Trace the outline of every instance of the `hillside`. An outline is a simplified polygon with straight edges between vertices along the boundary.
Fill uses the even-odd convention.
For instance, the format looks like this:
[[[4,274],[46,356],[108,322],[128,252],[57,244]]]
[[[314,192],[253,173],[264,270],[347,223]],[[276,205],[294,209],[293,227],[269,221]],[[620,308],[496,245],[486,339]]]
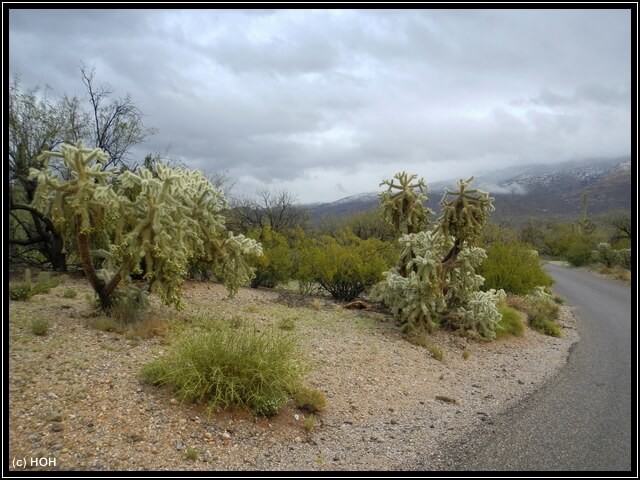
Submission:
[[[489,192],[495,200],[496,211],[493,216],[495,220],[515,225],[525,219],[534,217],[557,218],[574,218],[581,213],[583,194],[589,194],[588,210],[590,214],[600,214],[616,210],[631,210],[631,182],[632,172],[630,159],[611,159],[584,163],[568,162],[560,164],[516,167],[476,176],[475,185]],[[343,217],[356,212],[368,210],[379,203],[379,192],[371,192],[351,196],[329,203],[307,205],[312,217],[316,221],[326,215],[333,215]],[[429,199],[427,206],[437,212],[445,187],[454,188],[457,179],[429,184]]]

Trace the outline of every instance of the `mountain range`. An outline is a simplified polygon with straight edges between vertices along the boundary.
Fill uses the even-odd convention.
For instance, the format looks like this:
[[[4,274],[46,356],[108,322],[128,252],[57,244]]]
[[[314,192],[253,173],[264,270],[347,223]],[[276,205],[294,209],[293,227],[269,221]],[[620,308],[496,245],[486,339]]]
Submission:
[[[491,219],[502,223],[516,225],[533,218],[544,218],[561,220],[577,218],[582,212],[584,194],[588,195],[587,212],[593,216],[616,210],[631,210],[631,185],[632,171],[630,158],[615,158],[585,161],[532,165],[513,167],[476,176],[472,185],[487,191],[494,200],[495,211]],[[370,209],[378,205],[380,192],[368,192],[346,197],[333,202],[304,205],[310,212],[312,219],[316,221],[327,215],[341,217]],[[454,190],[458,179],[429,183],[426,205],[437,213],[440,208],[439,203],[446,188]]]

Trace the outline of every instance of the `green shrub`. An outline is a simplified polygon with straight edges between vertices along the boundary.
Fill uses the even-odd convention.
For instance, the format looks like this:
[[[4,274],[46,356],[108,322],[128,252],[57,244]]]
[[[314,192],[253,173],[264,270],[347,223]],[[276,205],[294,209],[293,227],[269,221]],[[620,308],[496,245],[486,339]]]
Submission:
[[[32,281],[31,273],[30,269],[25,269],[24,281],[11,285],[9,291],[11,300],[24,301],[35,295],[49,292],[51,288],[55,288],[56,287],[67,279],[67,275],[59,275],[51,278],[48,272],[40,272],[35,285]]]
[[[316,282],[335,299],[350,301],[356,298],[370,287],[382,279],[382,272],[389,267],[393,260],[390,256],[393,251],[392,245],[374,238],[362,240],[349,231],[341,231],[336,238],[324,235],[317,239],[309,239],[300,246],[298,269],[295,276],[302,283]]]
[[[530,321],[531,326],[539,332],[549,336],[560,337],[562,336],[562,330],[560,326],[548,318],[544,316],[540,316]]]
[[[490,246],[487,251],[487,257],[482,263],[478,271],[485,279],[482,290],[497,289],[502,289],[506,292],[518,295],[525,295],[533,290],[537,286],[550,286],[553,282],[551,278],[542,268],[537,252],[531,249],[529,245],[515,241],[506,244],[496,243]]]
[[[311,413],[314,413],[323,410],[326,406],[326,398],[323,392],[307,387],[301,387],[295,394],[295,399],[297,407],[306,410]]]
[[[293,261],[291,257],[291,250],[285,236],[272,230],[269,226],[264,228],[255,230],[249,233],[248,237],[260,241],[263,249],[263,256],[254,258],[251,263],[255,268],[255,275],[249,284],[253,288],[264,287],[273,288],[290,280],[293,272]]]
[[[462,358],[465,360],[466,360],[470,357],[471,353],[466,349],[464,349],[462,354]]]
[[[615,250],[615,263],[620,266],[627,269],[627,270],[631,270],[631,263],[632,259],[631,254],[631,249],[629,248],[623,249]]]
[[[301,377],[306,371],[296,337],[277,328],[259,332],[254,328],[243,327],[235,329],[223,322],[213,324],[207,329],[186,330],[177,336],[166,356],[143,367],[142,378],[150,384],[171,386],[182,401],[209,402],[209,411],[236,406],[246,406],[256,415],[270,416],[279,412],[287,403],[289,395],[299,390]]]
[[[277,325],[280,329],[289,331],[294,329],[295,327],[296,322],[295,318],[290,317],[286,317],[279,320]]]
[[[566,258],[569,263],[574,266],[577,267],[588,265],[592,263],[592,246],[585,241],[581,240],[576,240],[576,242],[570,246],[565,255]]]
[[[592,263],[600,263],[605,266],[609,268],[613,267],[617,263],[616,252],[609,243],[602,242],[597,245],[596,249],[592,251]]]
[[[9,291],[11,300],[20,301],[24,301],[30,298],[32,294],[31,293],[31,289],[28,283],[20,282],[10,286]]]
[[[314,414],[310,414],[305,420],[304,424],[305,430],[307,433],[311,433],[313,430],[316,424],[316,420],[317,420]]]
[[[64,290],[63,296],[66,298],[75,298],[77,295],[77,291],[71,288]]]
[[[498,306],[498,310],[502,316],[501,320],[499,321],[495,331],[498,338],[504,337],[510,335],[517,336],[521,336],[524,334],[525,324],[521,314],[513,308],[509,307],[502,301]]]
[[[560,309],[559,305],[555,303],[551,295],[545,292],[543,288],[537,288],[534,292],[528,295],[524,299],[529,320],[529,324],[534,328],[544,334],[554,336],[561,336],[561,327],[552,321],[558,318]]]
[[[195,461],[198,457],[198,451],[195,449],[191,447],[188,447],[186,450],[185,454],[187,459],[193,461]]]
[[[38,336],[42,336],[46,335],[50,327],[50,322],[46,319],[40,318],[36,318],[31,321],[30,327],[33,334]]]

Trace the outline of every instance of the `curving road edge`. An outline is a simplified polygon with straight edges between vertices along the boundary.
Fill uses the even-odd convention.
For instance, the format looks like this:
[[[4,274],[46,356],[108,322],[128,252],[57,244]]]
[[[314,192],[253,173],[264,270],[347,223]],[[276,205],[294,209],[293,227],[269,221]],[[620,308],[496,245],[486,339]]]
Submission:
[[[631,319],[631,290],[627,285],[583,271],[549,264],[544,266],[555,280],[554,291],[564,297],[576,316],[580,341],[572,347],[567,363],[554,378],[515,407],[497,418],[494,425],[481,425],[469,436],[456,440],[453,444],[443,446],[443,463],[434,467],[439,470],[502,471],[614,471],[637,475],[637,458],[632,454],[631,377],[632,340]]]

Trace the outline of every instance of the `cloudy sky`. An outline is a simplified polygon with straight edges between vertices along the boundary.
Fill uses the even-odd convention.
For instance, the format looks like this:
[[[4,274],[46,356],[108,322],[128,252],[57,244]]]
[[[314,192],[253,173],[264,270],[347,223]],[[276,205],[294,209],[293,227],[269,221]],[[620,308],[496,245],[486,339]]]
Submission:
[[[145,123],[160,132],[131,153],[138,160],[149,152],[158,152],[210,173],[225,171],[236,182],[231,194],[248,195],[263,187],[288,190],[303,203],[335,200],[353,194],[380,190],[379,183],[401,169],[420,174],[427,182],[455,178],[512,165],[631,155],[631,15],[629,10],[288,10],[15,10],[9,13],[9,75],[20,74],[22,87],[48,84],[57,94],[84,95],[79,64],[95,66],[97,82],[109,82],[122,97],[128,92],[146,116]]]

